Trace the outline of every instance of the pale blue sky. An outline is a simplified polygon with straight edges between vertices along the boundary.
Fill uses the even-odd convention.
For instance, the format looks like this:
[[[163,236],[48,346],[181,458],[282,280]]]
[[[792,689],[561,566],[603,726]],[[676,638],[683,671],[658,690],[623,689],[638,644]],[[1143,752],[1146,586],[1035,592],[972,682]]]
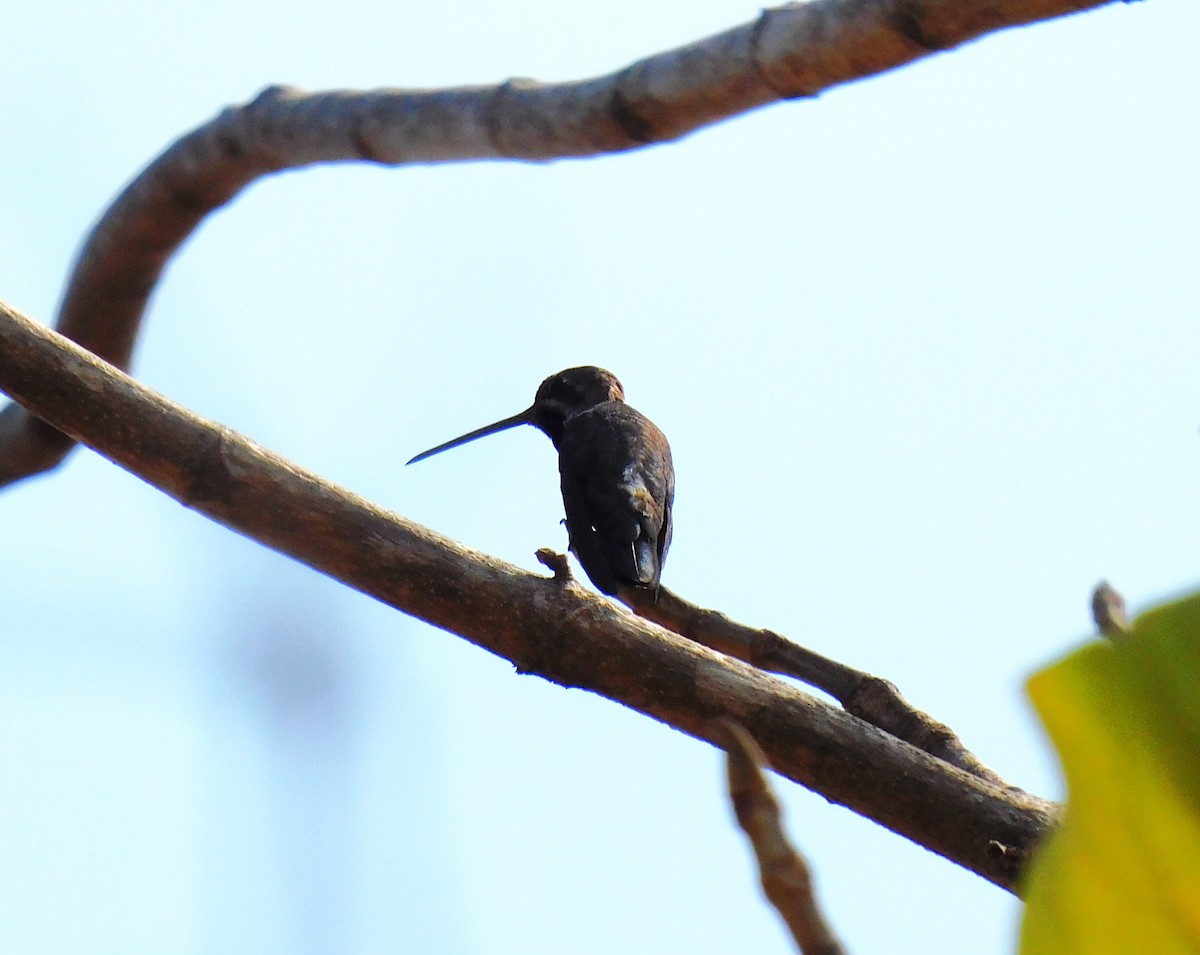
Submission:
[[[596,161],[387,170],[342,166],[283,175],[258,185],[208,222],[167,271],[138,352],[137,374],[157,389],[404,515],[531,569],[538,546],[565,547],[552,446],[531,428],[507,433],[405,471],[403,461],[431,444],[525,407],[543,376],[576,363],[603,364],[671,438],[678,472],[677,531],[664,582],[685,596],[891,679],[1017,785],[1058,796],[1057,771],[1021,693],[1024,676],[1087,635],[1089,589],[1106,576],[1138,607],[1195,585],[1200,457],[1200,189],[1197,185],[1200,8],[1191,0],[1152,0],[1007,33],[883,77],[742,117],[669,146]],[[0,648],[0,951],[7,953],[706,953],[791,951],[760,893],[722,792],[714,751],[604,700],[515,674],[509,664],[373,603],[203,520],[87,451],[57,473],[0,495],[7,622]],[[80,238],[119,188],[175,137],[273,82],[324,90],[588,77],[751,19],[758,7],[714,0],[689,4],[293,3],[11,5],[0,11],[7,81],[0,86],[0,299],[49,321]],[[1004,892],[816,796],[783,785],[790,828],[813,862],[832,918],[853,952],[1010,952],[1018,907]]]

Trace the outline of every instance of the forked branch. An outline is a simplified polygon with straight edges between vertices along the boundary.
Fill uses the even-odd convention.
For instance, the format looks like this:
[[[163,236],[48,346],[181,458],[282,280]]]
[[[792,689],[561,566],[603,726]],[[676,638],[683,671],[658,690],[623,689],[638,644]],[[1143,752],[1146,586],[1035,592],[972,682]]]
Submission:
[[[846,711],[952,765],[999,785],[1007,785],[1004,780],[969,751],[950,727],[911,705],[891,681],[863,672],[816,653],[772,631],[748,627],[716,611],[698,607],[663,587],[655,594],[626,587],[619,598],[648,619],[683,636],[744,661],[764,671],[786,675],[805,682],[835,698]]]

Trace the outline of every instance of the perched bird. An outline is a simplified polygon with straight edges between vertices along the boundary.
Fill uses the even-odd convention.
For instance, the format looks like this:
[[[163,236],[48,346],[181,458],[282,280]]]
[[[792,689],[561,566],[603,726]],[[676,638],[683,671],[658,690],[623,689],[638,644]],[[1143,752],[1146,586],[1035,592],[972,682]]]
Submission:
[[[630,586],[658,591],[663,563],[671,541],[674,476],[670,447],[664,434],[651,421],[625,403],[622,385],[612,373],[592,365],[568,369],[546,379],[539,387],[532,405],[521,413],[470,432],[413,457],[409,464],[481,437],[524,424],[534,425],[550,438],[559,454],[559,467],[570,547],[594,585],[605,594],[615,595],[619,587]]]

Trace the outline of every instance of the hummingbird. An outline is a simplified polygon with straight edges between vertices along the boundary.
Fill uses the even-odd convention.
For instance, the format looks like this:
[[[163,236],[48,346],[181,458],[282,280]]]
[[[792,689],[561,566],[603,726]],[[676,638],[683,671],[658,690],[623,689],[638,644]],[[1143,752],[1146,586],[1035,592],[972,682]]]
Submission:
[[[526,424],[534,425],[549,437],[558,452],[561,487],[570,547],[593,584],[603,593],[614,596],[620,587],[634,587],[658,592],[663,564],[671,541],[674,474],[669,442],[661,430],[642,414],[625,403],[622,383],[610,372],[592,365],[567,369],[543,380],[531,406],[522,412],[464,434],[413,457],[408,465],[484,436]]]

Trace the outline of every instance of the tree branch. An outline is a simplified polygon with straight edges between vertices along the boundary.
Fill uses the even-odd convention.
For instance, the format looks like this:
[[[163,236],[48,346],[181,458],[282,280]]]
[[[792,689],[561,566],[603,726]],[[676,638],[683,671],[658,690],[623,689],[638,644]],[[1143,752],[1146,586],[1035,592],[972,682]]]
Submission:
[[[1094,621],[1100,633],[1111,640],[1119,640],[1128,636],[1131,630],[1124,599],[1121,594],[1106,581],[1102,581],[1094,589],[1091,602]]]
[[[778,100],[812,96],[831,87],[892,69],[932,53],[948,50],[987,33],[1105,5],[1112,0],[816,0],[764,10],[756,21],[640,61],[607,76],[555,85],[515,79],[499,85],[427,91],[329,92],[309,95],[294,89],[272,86],[246,106],[231,108],[179,140],[153,162],[118,196],[82,246],[55,325],[63,334],[121,368],[128,368],[146,303],[168,260],[202,220],[262,175],[317,163],[363,161],[394,165],[488,159],[537,161],[611,153],[673,140],[708,125]],[[40,425],[23,409],[11,405],[0,412],[0,487],[53,467],[65,457],[73,443]]]
[[[189,413],[61,336],[0,304],[0,388],[36,415],[199,512],[387,604],[459,635],[515,664],[519,671],[603,695],[700,739],[713,741],[712,719],[724,716],[739,722],[755,737],[778,772],[1013,891],[1030,850],[1056,821],[1056,805],[963,772],[791,686],[661,628],[568,581],[542,578],[471,550],[332,485],[224,427]]]
[[[772,631],[747,627],[716,611],[700,608],[662,587],[656,594],[625,587],[618,597],[642,616],[676,633],[764,670],[796,678],[836,698],[846,711],[948,763],[1003,787],[1009,785],[966,748],[951,728],[911,705],[892,682],[863,672],[809,650]]]
[[[804,858],[790,842],[782,825],[782,810],[765,774],[766,757],[751,735],[740,724],[721,719],[717,724],[727,752],[727,773],[730,796],[738,822],[749,838],[759,866],[761,884],[768,899],[781,915],[803,955],[845,955],[845,951],[826,919],[817,900],[810,870]]]

